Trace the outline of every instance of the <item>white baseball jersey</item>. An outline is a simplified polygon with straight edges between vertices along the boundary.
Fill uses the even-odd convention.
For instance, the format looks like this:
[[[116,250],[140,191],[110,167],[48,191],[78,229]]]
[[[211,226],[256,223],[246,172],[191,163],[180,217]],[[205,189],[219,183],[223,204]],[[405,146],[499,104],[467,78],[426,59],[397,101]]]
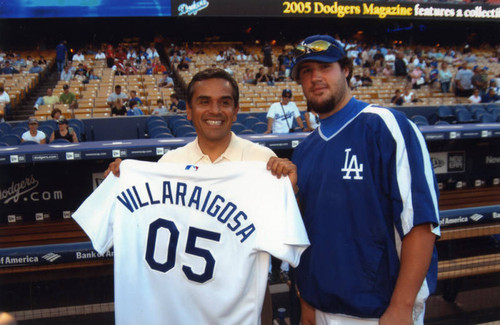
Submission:
[[[115,317],[118,324],[259,324],[267,280],[269,253],[296,266],[309,243],[290,182],[285,178],[278,179],[266,170],[264,162],[237,162],[198,166],[166,163],[162,164],[130,160],[121,162],[119,179],[110,174],[72,216],[88,234],[95,249],[101,254],[114,245],[115,277]]]

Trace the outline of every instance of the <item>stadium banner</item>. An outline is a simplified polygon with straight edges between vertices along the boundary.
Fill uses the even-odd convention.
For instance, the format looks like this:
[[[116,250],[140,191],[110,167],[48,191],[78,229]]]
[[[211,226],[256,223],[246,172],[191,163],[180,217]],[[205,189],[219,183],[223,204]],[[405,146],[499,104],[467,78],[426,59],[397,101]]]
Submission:
[[[56,264],[102,260],[112,260],[115,252],[111,249],[102,255],[93,249],[90,242],[83,242],[81,243],[59,244],[37,246],[17,247],[0,249],[0,269],[5,268],[28,266],[33,266],[52,265]]]
[[[500,20],[500,6],[491,4],[451,4],[440,2],[433,3],[423,2],[355,1],[331,1],[326,0],[310,1],[255,0],[251,1],[217,0],[171,0],[172,16],[250,16],[261,17],[265,16],[274,17],[317,17],[350,18],[393,19],[433,19],[446,20],[450,19],[471,20]]]
[[[45,220],[70,218],[73,211],[75,211],[87,196],[91,194],[96,178],[93,172],[101,172],[105,169],[105,165],[89,161],[85,162],[59,162],[28,164],[4,165],[0,167],[0,225],[28,222],[41,222]]]
[[[132,0],[35,0],[17,0],[15,1],[2,1],[0,7],[0,18],[59,18],[82,17],[141,17],[145,16],[154,17],[171,16],[170,0],[144,0],[140,1]]]

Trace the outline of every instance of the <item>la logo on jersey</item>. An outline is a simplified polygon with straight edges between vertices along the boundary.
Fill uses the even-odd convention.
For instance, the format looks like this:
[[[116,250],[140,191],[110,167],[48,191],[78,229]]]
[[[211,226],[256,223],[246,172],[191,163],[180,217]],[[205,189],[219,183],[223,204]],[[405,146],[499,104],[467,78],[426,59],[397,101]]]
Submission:
[[[350,156],[351,148],[344,149],[346,154],[345,159],[344,168],[341,169],[341,171],[347,173],[343,175],[343,179],[349,179],[362,180],[363,178],[364,177],[360,174],[363,172],[363,164],[358,164],[357,157],[357,156],[353,154],[354,155]],[[354,177],[351,177],[351,173],[354,173]]]

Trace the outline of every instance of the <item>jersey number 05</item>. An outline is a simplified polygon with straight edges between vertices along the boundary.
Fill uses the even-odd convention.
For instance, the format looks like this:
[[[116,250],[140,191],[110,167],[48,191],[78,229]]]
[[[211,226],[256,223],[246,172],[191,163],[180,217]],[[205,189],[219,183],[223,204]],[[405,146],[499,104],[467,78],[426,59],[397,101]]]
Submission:
[[[146,253],[145,259],[152,269],[165,273],[172,269],[175,265],[176,261],[177,246],[179,238],[179,230],[173,221],[162,219],[158,219],[151,223],[149,228]],[[189,280],[200,283],[204,283],[212,278],[215,265],[215,260],[210,251],[202,248],[196,247],[197,238],[202,238],[219,242],[220,240],[220,234],[193,227],[189,227],[185,253],[203,258],[206,262],[204,271],[200,274],[194,273],[190,266],[185,265],[181,266],[184,273]],[[157,262],[154,257],[157,236],[160,229],[165,229],[169,231],[170,237],[167,250],[168,252],[167,260],[162,263]]]

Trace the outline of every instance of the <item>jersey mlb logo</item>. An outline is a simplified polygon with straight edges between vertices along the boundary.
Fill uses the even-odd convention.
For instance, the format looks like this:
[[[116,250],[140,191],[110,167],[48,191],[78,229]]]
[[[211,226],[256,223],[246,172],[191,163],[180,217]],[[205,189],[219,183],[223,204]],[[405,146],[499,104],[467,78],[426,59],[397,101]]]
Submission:
[[[197,171],[199,167],[195,165],[186,165],[185,170],[190,170]]]
[[[353,154],[354,155],[350,156],[351,148],[347,148],[349,149],[345,149],[345,154],[346,152],[344,166],[341,170],[341,172],[345,172],[344,176],[343,174],[343,179],[349,179],[362,180],[363,178],[364,177],[360,174],[363,172],[363,164],[358,164],[357,156]],[[354,173],[354,177],[351,177],[351,173]]]

